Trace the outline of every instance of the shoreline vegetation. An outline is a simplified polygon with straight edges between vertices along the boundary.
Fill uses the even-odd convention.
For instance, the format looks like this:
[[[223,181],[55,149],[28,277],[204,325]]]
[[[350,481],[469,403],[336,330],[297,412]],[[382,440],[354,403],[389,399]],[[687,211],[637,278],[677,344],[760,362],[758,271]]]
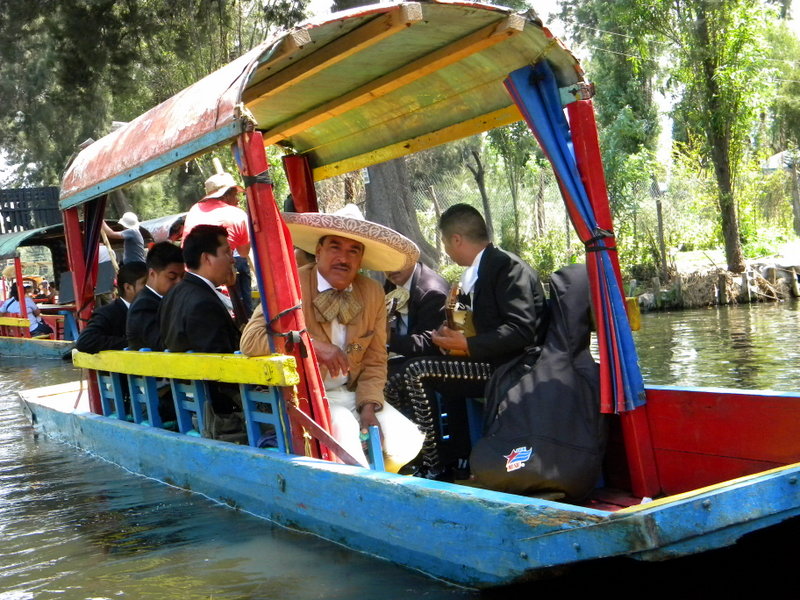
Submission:
[[[626,280],[625,289],[628,297],[635,297],[642,312],[758,302],[778,302],[800,297],[800,254],[797,247],[788,246],[778,255],[747,260],[744,272],[734,273],[720,266],[713,253],[687,253],[683,256],[676,256],[676,269],[667,280],[658,277],[653,277],[645,281],[633,279]]]

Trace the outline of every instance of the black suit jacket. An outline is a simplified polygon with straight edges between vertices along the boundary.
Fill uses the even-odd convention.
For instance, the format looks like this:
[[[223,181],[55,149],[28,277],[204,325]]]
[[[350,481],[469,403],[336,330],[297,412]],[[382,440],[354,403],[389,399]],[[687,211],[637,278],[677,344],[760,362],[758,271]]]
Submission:
[[[160,339],[160,325],[158,315],[158,311],[162,298],[146,286],[136,297],[130,306],[127,317],[127,325],[126,329],[129,349],[138,350],[142,348],[149,348],[154,351],[163,350]]]
[[[187,273],[183,280],[171,289],[163,298],[159,310],[159,315],[162,347],[174,352],[184,352],[191,350],[198,352],[221,353],[232,353],[239,349],[240,333],[222,302],[206,282],[191,273]]]
[[[81,332],[76,343],[76,348],[80,351],[90,353],[97,353],[104,350],[121,350],[127,347],[126,328],[126,320],[128,308],[121,298],[117,298],[113,303],[96,308],[86,327]]]
[[[515,255],[497,248],[490,244],[485,250],[478,267],[478,278],[473,292],[472,309],[476,335],[467,339],[471,358],[500,364],[520,354],[523,349],[532,345],[541,345],[546,328],[544,292],[538,275],[530,266]]]
[[[422,263],[418,263],[411,278],[410,295],[408,307],[408,331],[406,335],[392,335],[388,345],[389,351],[408,357],[438,354],[431,340],[431,332],[439,327],[445,319],[444,307],[448,296],[449,287],[445,279]],[[396,288],[394,284],[387,280],[384,285],[384,291],[388,292]]]

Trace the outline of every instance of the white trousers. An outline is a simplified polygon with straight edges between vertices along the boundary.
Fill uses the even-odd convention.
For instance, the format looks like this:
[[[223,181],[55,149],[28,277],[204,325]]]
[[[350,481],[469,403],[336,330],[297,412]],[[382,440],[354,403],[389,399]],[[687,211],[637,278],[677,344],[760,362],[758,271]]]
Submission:
[[[424,439],[424,435],[417,426],[388,403],[384,403],[382,410],[375,413],[382,431],[384,460],[386,470],[395,473],[403,466],[415,458],[421,449]],[[352,457],[367,465],[368,461],[363,450],[360,438],[360,419],[356,407],[356,394],[343,388],[326,391],[331,415],[332,435]]]

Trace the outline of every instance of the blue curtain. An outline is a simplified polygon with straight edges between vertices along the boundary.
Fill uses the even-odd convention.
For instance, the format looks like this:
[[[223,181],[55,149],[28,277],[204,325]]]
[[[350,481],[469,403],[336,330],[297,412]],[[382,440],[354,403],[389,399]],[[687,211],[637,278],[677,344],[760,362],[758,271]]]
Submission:
[[[537,65],[524,67],[510,74],[506,81],[506,86],[551,163],[561,188],[563,198],[576,230],[587,248],[587,266],[594,293],[598,338],[605,347],[601,348],[601,376],[611,379],[610,398],[603,398],[603,410],[617,412],[629,410],[645,403],[644,386],[627,316],[624,297],[617,276],[616,260],[612,260],[610,253],[616,251],[613,234],[598,227],[594,209],[580,174],[573,147],[571,131],[563,110],[558,86],[552,71],[546,61],[540,61]]]

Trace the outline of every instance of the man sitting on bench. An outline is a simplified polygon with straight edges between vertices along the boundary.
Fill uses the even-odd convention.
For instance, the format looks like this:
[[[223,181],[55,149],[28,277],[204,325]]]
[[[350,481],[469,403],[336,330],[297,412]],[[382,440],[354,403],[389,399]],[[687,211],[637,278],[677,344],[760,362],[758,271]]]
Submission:
[[[80,352],[95,353],[106,350],[121,350],[127,347],[126,327],[127,315],[130,306],[136,296],[144,286],[147,276],[147,272],[144,262],[132,262],[121,266],[117,274],[116,283],[119,297],[111,303],[96,308],[87,326],[81,332],[76,343],[76,347]]]

